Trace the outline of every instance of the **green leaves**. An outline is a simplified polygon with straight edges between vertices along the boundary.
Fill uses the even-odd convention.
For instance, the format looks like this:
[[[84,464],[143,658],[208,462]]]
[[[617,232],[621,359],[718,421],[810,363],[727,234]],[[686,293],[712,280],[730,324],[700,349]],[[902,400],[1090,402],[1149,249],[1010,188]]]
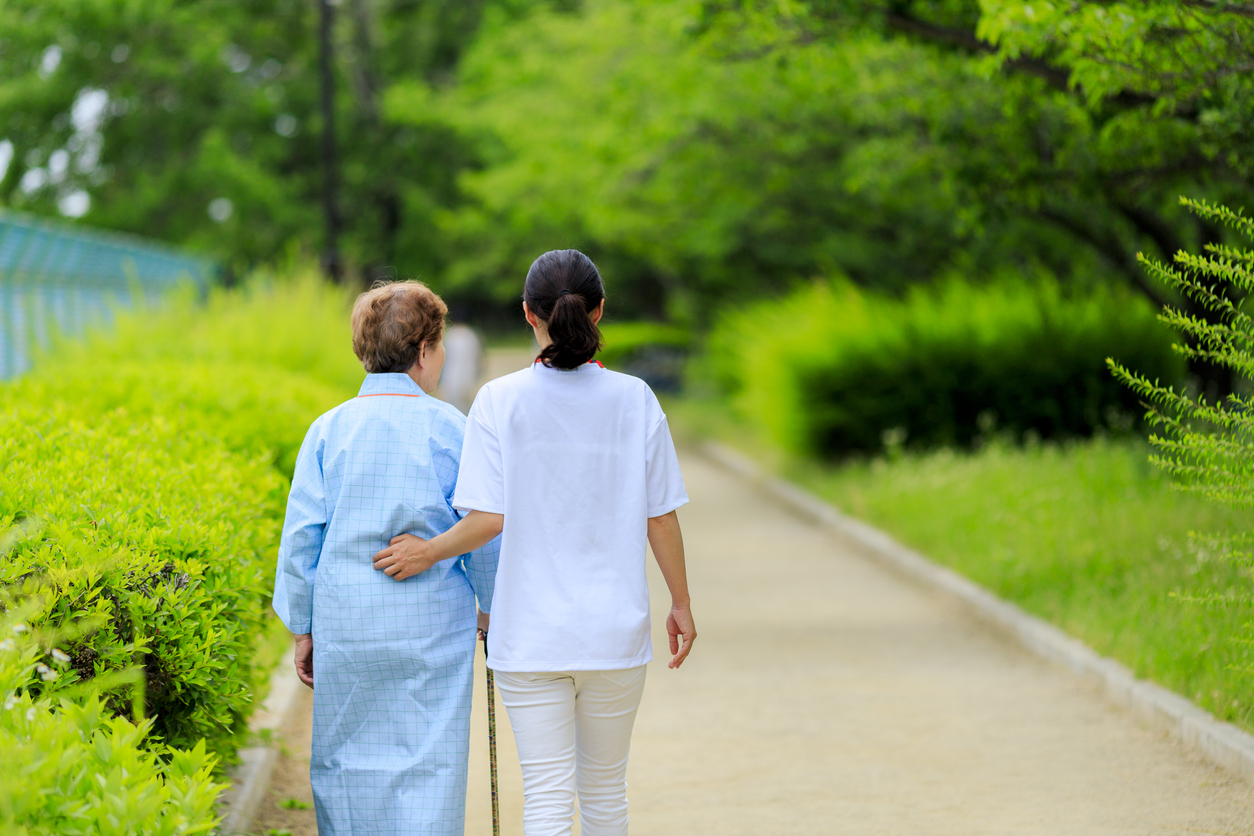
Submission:
[[[1254,399],[1240,391],[1218,401],[1163,385],[1135,365],[1110,362],[1113,373],[1148,403],[1147,419],[1157,431],[1150,440],[1161,452],[1153,461],[1181,479],[1181,485],[1216,500],[1243,508],[1254,507],[1254,421],[1251,417]],[[1233,371],[1246,380],[1254,376],[1254,321],[1247,312],[1249,294],[1254,291],[1254,250],[1230,245],[1215,244],[1207,246],[1208,255],[1200,256],[1180,251],[1170,265],[1142,258],[1145,267],[1211,315],[1203,318],[1169,305],[1160,317],[1188,338],[1175,348],[1183,357],[1198,358]],[[1229,227],[1248,241],[1254,241],[1254,223],[1243,214],[1219,205],[1182,198],[1180,203],[1209,222]]]
[[[0,456],[7,464],[0,480],[0,514],[37,516],[45,522],[41,530],[19,539],[0,568],[0,584],[31,580],[48,591],[35,622],[70,626],[90,618],[103,626],[75,643],[68,652],[85,660],[79,679],[140,664],[146,671],[146,713],[154,719],[156,734],[174,746],[190,746],[206,736],[216,752],[226,756],[248,713],[254,673],[248,667],[249,649],[263,617],[262,600],[267,566],[273,558],[283,499],[283,480],[265,459],[238,457],[188,423],[153,419],[139,425],[123,408],[91,413],[81,401],[48,399],[32,403],[21,391],[4,391]],[[32,428],[45,421],[53,426],[41,437]],[[36,473],[33,483],[17,484]]]
[[[1173,476],[1180,487],[1243,510],[1254,507],[1254,400],[1245,386],[1221,399],[1163,385],[1135,363],[1108,362],[1113,374],[1144,401],[1147,421],[1154,430],[1149,442],[1159,451],[1150,460]],[[1209,223],[1228,227],[1243,238],[1242,246],[1208,243],[1205,257],[1178,251],[1170,265],[1141,257],[1145,267],[1208,315],[1199,317],[1169,305],[1160,317],[1186,337],[1175,348],[1180,355],[1202,360],[1235,373],[1244,384],[1254,377],[1254,321],[1248,313],[1250,295],[1254,290],[1254,224],[1244,213],[1204,201],[1181,198],[1180,203]],[[1249,566],[1250,545],[1248,536],[1213,539],[1212,546],[1238,565]],[[1246,612],[1254,597],[1248,587],[1249,571],[1242,571],[1248,584],[1242,589],[1232,589],[1201,599],[1201,603],[1235,605]],[[1252,624],[1245,620],[1247,643]],[[1251,672],[1248,655],[1242,671]]]
[[[1026,288],[1015,284],[976,288],[956,281],[935,291],[916,290],[904,302],[863,294],[850,287],[819,284],[797,292],[782,302],[761,303],[724,316],[712,335],[705,362],[711,378],[729,392],[742,413],[775,444],[794,453],[834,456],[906,447],[966,446],[999,433],[1038,439],[1089,435],[1100,430],[1123,431],[1131,427],[1138,400],[1108,377],[1104,359],[1113,353],[1171,381],[1182,376],[1181,363],[1171,354],[1169,334],[1156,322],[1151,308],[1126,294],[1101,292],[1068,298],[1049,282]]]
[[[709,308],[729,300],[784,290],[798,281],[838,270],[865,284],[894,289],[933,277],[964,256],[981,261],[992,244],[1014,248],[1018,257],[1044,249],[1049,238],[1024,227],[1010,228],[981,202],[984,194],[1006,192],[1035,164],[1030,155],[1040,140],[1038,126],[1007,123],[1004,113],[1023,110],[1054,122],[1062,142],[1076,131],[1073,105],[1026,97],[1010,86],[991,83],[958,57],[866,32],[847,32],[838,43],[810,40],[773,51],[727,55],[731,35],[696,36],[686,4],[596,2],[576,16],[538,12],[522,22],[486,31],[462,63],[459,85],[443,93],[394,90],[394,118],[446,119],[475,142],[486,165],[460,180],[469,202],[439,218],[448,239],[457,242],[445,281],[459,291],[511,299],[531,258],[558,243],[586,247],[601,263],[618,310],[703,324]]]
[[[152,834],[208,832],[213,826],[214,765],[229,761],[248,733],[247,720],[270,671],[253,663],[274,630],[268,605],[290,467],[308,425],[316,416],[350,396],[361,375],[346,340],[347,302],[341,291],[311,281],[216,292],[205,307],[176,301],[168,308],[120,314],[116,330],[81,344],[62,344],[27,377],[0,388],[0,590],[14,601],[24,627],[7,646],[0,635],[0,696],[34,717],[40,734],[15,725],[12,739],[5,737],[6,714],[0,710],[0,755],[29,766],[20,784],[0,776],[0,828],[27,826],[30,833]]]
[[[110,714],[96,689],[73,701],[41,695],[30,685],[37,668],[54,666],[69,674],[68,663],[48,652],[46,644],[57,634],[31,629],[24,619],[28,608],[21,607],[0,616],[0,748],[9,767],[0,772],[0,831],[53,835],[67,834],[168,836],[209,832],[216,821],[213,804],[222,787],[211,779],[216,760],[202,742],[186,751],[173,750],[149,738],[151,721],[134,722]]]

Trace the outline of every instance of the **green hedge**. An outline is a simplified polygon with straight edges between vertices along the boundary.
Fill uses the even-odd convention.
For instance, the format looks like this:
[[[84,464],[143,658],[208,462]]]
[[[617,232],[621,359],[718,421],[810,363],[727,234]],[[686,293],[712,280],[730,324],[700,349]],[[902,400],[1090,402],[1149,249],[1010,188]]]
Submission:
[[[656,348],[687,350],[692,340],[691,332],[682,327],[652,322],[607,323],[601,326],[605,346],[597,357],[607,366],[615,367],[630,360],[632,356],[645,349]]]
[[[208,832],[214,825],[214,802],[221,788],[211,777],[215,761],[202,742],[186,751],[168,748],[147,738],[152,721],[133,722],[110,711],[94,689],[80,687],[75,700],[38,695],[29,685],[33,681],[48,683],[71,678],[68,657],[47,634],[37,635],[15,612],[0,616],[0,747],[7,765],[0,773],[0,832],[38,836],[69,836],[76,833],[97,836],[170,836]]]
[[[336,388],[311,377],[264,363],[154,359],[145,361],[103,360],[88,366],[69,364],[44,370],[1,391],[12,401],[36,404],[70,403],[80,415],[103,415],[122,409],[132,422],[142,422],[157,417],[176,422],[187,431],[217,440],[230,450],[270,461],[286,476],[291,476],[299,446],[312,419],[352,394],[347,388]]]
[[[247,733],[247,721],[268,671],[254,663],[272,621],[268,601],[291,465],[309,423],[320,413],[351,396],[363,374],[348,343],[346,299],[342,291],[308,279],[214,294],[204,303],[185,297],[162,309],[122,313],[112,332],[58,346],[27,378],[0,388],[0,589],[27,610],[30,627],[75,635],[63,643],[66,669],[53,678],[32,674],[8,696],[28,700],[72,728],[85,711],[126,718],[133,694],[111,677],[138,670],[145,720],[124,728],[102,719],[104,733],[123,736],[136,764],[157,753],[160,764],[229,762]],[[172,794],[186,775],[150,771],[151,792]],[[37,780],[64,782],[77,767],[67,760]],[[137,828],[117,832],[167,832],[157,826],[170,799],[152,808],[151,829]],[[73,786],[69,802],[83,802],[88,788]]]
[[[236,290],[212,290],[207,299],[199,299],[190,291],[165,301],[158,310],[144,309],[120,313],[113,327],[84,339],[60,344],[50,357],[41,358],[36,375],[56,377],[79,365],[91,368],[111,368],[117,363],[191,362],[224,363],[272,367],[304,375],[338,391],[356,392],[365,373],[351,350],[351,333],[348,314],[352,293],[323,282],[308,271],[282,281],[263,276]]]
[[[85,415],[74,403],[5,401],[0,420],[0,529],[26,523],[0,568],[0,583],[21,597],[46,596],[31,621],[37,625],[64,629],[90,619],[105,623],[67,648],[75,670],[83,679],[138,664],[145,671],[145,708],[157,737],[173,746],[188,748],[204,739],[213,753],[228,757],[246,729],[257,672],[251,669],[252,644],[263,623],[268,564],[272,563],[285,495],[284,478],[263,459],[239,456],[184,423],[157,416],[137,421],[123,409]]]
[[[602,325],[604,347],[598,356],[606,366],[641,378],[657,392],[673,392],[681,389],[692,336],[686,328],[659,323],[642,321]]]
[[[1109,291],[1069,298],[1051,284],[976,287],[955,282],[935,291],[918,290],[902,301],[870,296],[846,286],[817,284],[781,300],[761,303],[721,317],[697,371],[734,400],[737,408],[773,441],[789,451],[836,456],[852,452],[871,452],[902,444],[917,448],[969,444],[995,431],[1046,438],[1090,435],[1101,428],[1126,429],[1141,410],[1135,398],[1111,377],[1104,362],[1112,356],[1155,377],[1175,381],[1183,375],[1182,363],[1171,350],[1171,333],[1156,321],[1153,309],[1140,299]]]

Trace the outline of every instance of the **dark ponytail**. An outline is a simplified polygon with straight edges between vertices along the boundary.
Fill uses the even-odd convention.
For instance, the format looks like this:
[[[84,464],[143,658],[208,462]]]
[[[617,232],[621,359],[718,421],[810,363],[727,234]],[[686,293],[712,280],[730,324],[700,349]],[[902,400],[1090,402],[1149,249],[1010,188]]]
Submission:
[[[540,359],[546,366],[567,370],[577,368],[591,360],[602,346],[601,332],[589,316],[605,298],[603,283],[595,264],[585,255],[576,249],[549,251],[535,259],[527,274],[523,296],[529,310],[546,324],[551,343],[540,353]]]

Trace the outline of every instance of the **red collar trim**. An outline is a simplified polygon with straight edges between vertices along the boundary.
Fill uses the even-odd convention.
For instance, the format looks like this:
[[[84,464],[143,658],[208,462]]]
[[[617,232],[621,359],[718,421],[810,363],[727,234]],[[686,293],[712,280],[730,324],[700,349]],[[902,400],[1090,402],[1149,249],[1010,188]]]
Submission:
[[[605,368],[604,364],[601,361],[594,359],[588,361],[587,365],[595,365],[601,368]],[[542,362],[541,358],[537,357],[533,362],[533,364]]]

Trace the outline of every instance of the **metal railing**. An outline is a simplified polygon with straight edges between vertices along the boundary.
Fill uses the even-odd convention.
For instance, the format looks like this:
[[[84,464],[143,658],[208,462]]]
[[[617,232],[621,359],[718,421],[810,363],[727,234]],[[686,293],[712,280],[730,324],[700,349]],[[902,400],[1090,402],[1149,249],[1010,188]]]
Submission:
[[[13,377],[28,369],[36,347],[46,347],[55,331],[71,336],[110,323],[115,306],[128,306],[139,296],[154,302],[183,282],[205,288],[216,270],[213,262],[167,245],[127,235],[98,231],[0,209],[0,379]]]

